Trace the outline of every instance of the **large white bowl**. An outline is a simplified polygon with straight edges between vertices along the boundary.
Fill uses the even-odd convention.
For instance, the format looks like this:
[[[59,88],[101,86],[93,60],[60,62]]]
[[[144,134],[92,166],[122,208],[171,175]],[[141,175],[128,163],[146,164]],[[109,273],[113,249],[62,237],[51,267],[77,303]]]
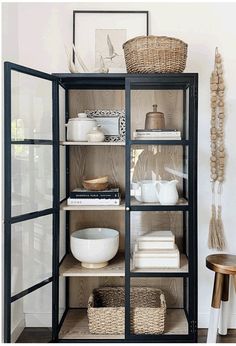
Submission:
[[[105,267],[108,263],[116,254],[118,250],[119,246],[119,233],[117,230],[106,228],[87,228],[85,229],[77,230],[71,234],[70,240],[71,250],[73,255],[77,260],[81,261],[81,266],[88,268],[100,268]]]

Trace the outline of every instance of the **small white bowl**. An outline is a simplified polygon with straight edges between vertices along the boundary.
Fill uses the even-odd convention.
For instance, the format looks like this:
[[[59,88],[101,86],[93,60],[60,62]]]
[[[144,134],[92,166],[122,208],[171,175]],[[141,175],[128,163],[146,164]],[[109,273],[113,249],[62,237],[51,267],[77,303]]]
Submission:
[[[85,229],[77,230],[71,234],[70,241],[71,250],[73,255],[77,260],[81,261],[81,264],[83,267],[95,269],[104,267],[108,265],[108,261],[112,259],[116,254],[118,250],[119,246],[119,233],[117,230],[106,228],[87,228]]]

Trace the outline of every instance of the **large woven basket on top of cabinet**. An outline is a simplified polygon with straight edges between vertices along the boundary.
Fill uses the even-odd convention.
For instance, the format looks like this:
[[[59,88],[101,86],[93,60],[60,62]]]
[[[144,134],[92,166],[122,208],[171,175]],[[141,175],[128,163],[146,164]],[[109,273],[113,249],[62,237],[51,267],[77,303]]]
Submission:
[[[129,40],[123,44],[124,53],[126,62],[127,72],[132,73],[162,73],[183,72],[185,68],[186,64],[187,54],[187,44],[180,40],[175,38],[163,36],[140,36]]]
[[[102,288],[94,289],[92,294],[90,295],[88,305],[88,311],[89,329],[92,334],[107,334],[120,335],[125,333],[125,292],[124,287],[104,287]],[[131,306],[130,313],[130,329],[132,334],[160,334],[164,332],[166,308],[165,296],[161,290],[155,288],[141,287],[132,287],[130,294],[130,302]]]

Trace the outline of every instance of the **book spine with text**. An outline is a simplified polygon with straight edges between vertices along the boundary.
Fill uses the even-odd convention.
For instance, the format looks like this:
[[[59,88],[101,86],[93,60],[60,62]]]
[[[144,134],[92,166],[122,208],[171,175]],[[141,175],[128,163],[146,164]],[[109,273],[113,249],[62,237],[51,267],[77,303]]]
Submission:
[[[181,138],[179,137],[176,138],[172,137],[174,138],[168,137],[163,137],[159,138],[155,137],[136,137],[137,140],[151,140],[158,141],[158,140],[162,141],[167,140],[171,141],[172,140],[181,140]]]
[[[88,205],[86,206],[93,205],[120,205],[120,199],[74,199],[68,198],[67,200],[67,204],[70,205]]]
[[[70,198],[81,199],[83,198],[88,199],[102,199],[102,198],[106,199],[110,199],[119,198],[120,196],[121,195],[117,192],[78,192],[72,191],[69,196]]]
[[[181,133],[179,131],[177,132],[134,132],[134,137],[136,138],[145,137],[166,138],[166,137],[173,138],[179,138],[181,137]]]

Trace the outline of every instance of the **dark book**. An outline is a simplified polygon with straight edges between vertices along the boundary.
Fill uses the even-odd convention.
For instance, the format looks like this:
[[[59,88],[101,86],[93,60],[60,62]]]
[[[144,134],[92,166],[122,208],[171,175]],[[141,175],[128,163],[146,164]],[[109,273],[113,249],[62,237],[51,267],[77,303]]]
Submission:
[[[92,191],[78,188],[72,191],[69,196],[70,198],[79,199],[83,198],[86,199],[113,199],[120,198],[119,188],[115,188],[107,190],[101,191]]]

